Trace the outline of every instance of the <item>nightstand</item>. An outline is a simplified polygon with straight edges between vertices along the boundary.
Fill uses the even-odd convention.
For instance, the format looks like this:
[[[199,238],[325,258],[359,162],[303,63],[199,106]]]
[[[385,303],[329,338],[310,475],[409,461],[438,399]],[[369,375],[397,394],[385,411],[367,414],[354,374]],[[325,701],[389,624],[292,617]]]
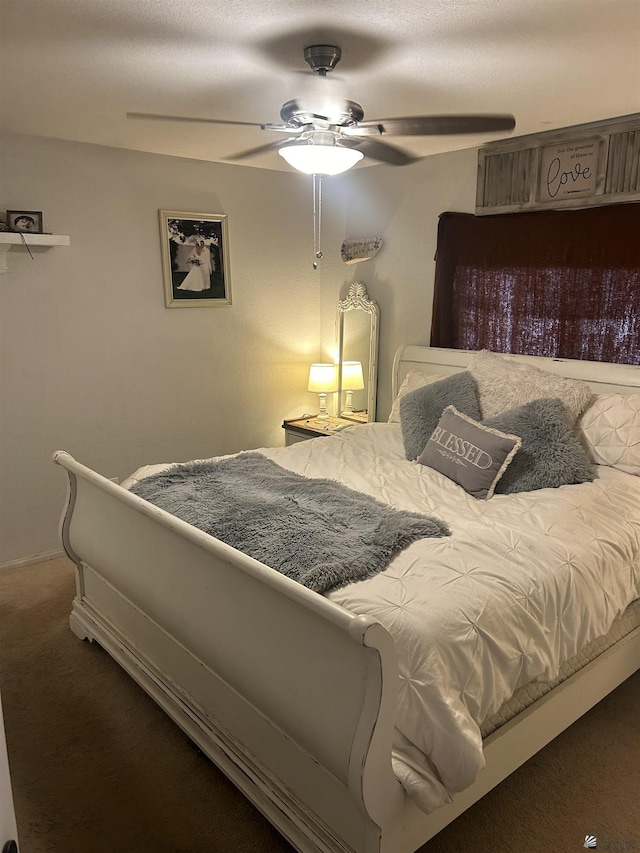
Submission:
[[[306,417],[298,419],[285,420],[281,426],[285,431],[285,447],[297,442],[322,436],[330,436],[340,432],[345,428],[357,426],[357,422],[343,418],[330,416],[327,420],[314,417]]]

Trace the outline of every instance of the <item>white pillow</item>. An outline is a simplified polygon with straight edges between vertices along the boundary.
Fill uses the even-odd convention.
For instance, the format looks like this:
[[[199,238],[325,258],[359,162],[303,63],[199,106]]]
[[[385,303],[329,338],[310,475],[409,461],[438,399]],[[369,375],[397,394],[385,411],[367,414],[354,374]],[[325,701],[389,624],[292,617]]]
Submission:
[[[391,412],[388,419],[388,423],[400,423],[399,403],[401,398],[409,392],[444,378],[443,375],[429,375],[417,370],[410,370],[401,385],[392,406]]]
[[[583,381],[561,377],[504,355],[487,351],[480,351],[472,357],[469,369],[476,382],[479,404],[483,420],[541,398],[558,398],[563,402],[572,426],[591,400],[593,393],[589,385]]]
[[[625,395],[618,393],[597,394],[581,416],[576,426],[579,437],[591,462],[597,464],[613,467],[628,473],[640,476],[640,393]]]

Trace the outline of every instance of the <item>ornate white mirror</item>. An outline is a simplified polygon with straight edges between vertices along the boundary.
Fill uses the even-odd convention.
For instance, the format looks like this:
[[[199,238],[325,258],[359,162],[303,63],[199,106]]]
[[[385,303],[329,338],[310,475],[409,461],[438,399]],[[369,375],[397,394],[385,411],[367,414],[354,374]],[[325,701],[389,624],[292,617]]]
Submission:
[[[379,309],[376,302],[369,299],[365,285],[361,283],[352,283],[346,298],[338,303],[337,311],[336,332],[340,368],[339,373],[339,402],[338,413],[343,417],[358,421],[375,421],[376,407]]]

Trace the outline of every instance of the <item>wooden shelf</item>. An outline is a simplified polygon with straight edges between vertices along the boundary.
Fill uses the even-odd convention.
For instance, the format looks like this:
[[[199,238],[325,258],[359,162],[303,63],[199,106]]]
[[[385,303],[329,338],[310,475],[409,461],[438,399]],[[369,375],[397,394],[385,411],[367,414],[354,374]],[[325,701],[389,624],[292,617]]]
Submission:
[[[42,234],[36,233],[24,232],[24,242],[22,233],[8,232],[0,232],[0,273],[7,272],[7,252],[13,247],[17,247],[26,250],[25,242],[31,248],[47,248],[65,246],[70,246],[70,237],[65,235]]]

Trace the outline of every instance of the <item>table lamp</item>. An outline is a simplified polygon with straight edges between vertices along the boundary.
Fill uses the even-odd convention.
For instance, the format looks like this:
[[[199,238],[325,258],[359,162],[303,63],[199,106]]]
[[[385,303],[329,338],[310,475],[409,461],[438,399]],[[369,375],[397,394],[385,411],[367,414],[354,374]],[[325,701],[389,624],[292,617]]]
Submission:
[[[364,389],[364,381],[361,361],[344,361],[342,364],[342,390],[346,392],[344,410],[340,413],[344,416],[353,415],[353,391]]]
[[[318,418],[325,419],[329,417],[326,406],[327,393],[338,391],[337,372],[337,365],[326,363],[315,363],[311,365],[309,375],[308,390],[319,394],[320,402],[320,406]]]

